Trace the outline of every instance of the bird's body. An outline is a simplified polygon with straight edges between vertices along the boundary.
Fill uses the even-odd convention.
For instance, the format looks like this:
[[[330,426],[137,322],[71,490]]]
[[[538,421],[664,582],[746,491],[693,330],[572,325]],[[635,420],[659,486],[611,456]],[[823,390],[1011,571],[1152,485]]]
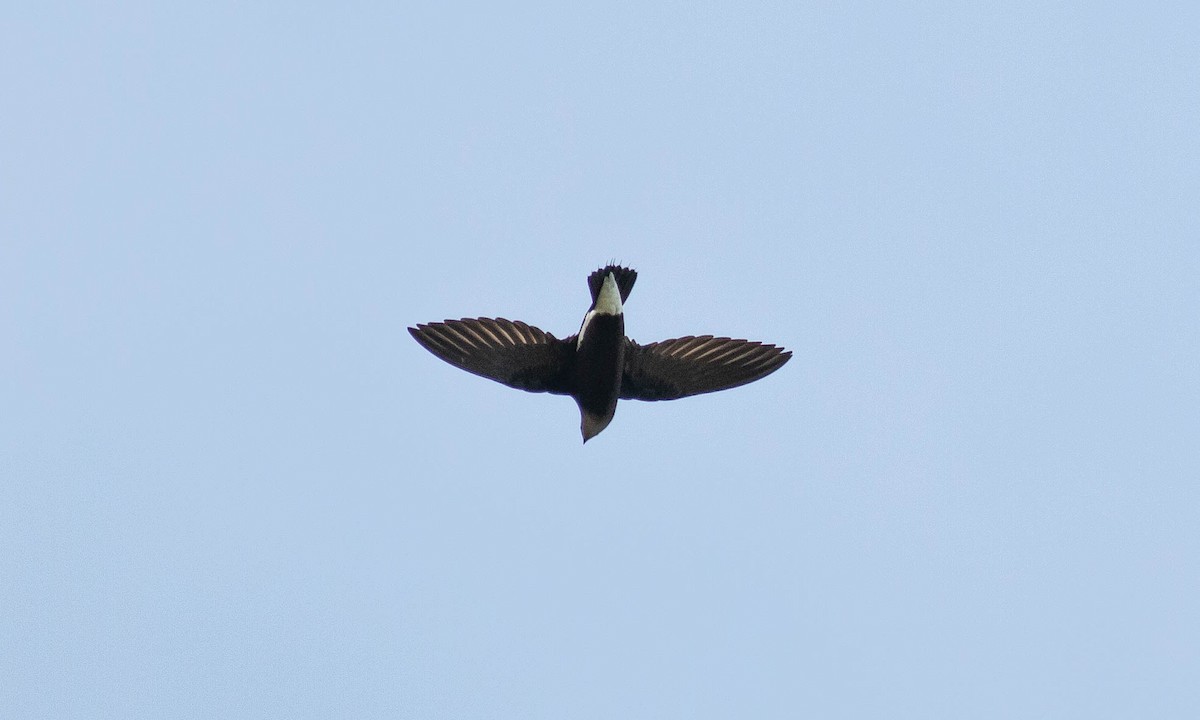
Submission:
[[[611,265],[592,273],[587,280],[593,301],[577,334],[561,340],[537,328],[505,319],[476,318],[417,325],[408,329],[417,342],[444,361],[473,373],[521,390],[569,395],[575,399],[580,410],[584,442],[603,431],[613,419],[618,399],[665,400],[727,389],[757,380],[776,370],[789,360],[792,353],[773,345],[713,336],[687,337],[640,346],[624,335],[624,305],[638,276],[632,269]]]

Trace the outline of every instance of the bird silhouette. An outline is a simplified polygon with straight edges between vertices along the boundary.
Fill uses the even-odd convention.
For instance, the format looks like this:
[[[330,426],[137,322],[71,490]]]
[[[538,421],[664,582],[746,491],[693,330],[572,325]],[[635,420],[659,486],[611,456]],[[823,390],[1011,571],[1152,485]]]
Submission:
[[[733,388],[762,378],[783,366],[791,358],[791,351],[765,343],[707,335],[682,337],[641,345],[624,336],[624,307],[638,275],[633,269],[611,264],[590,274],[587,281],[592,301],[577,334],[561,339],[529,324],[500,318],[468,318],[423,324],[407,328],[415,340],[434,355],[461,369],[517,389],[571,396],[579,406],[584,444],[605,429],[613,419],[618,399],[653,401],[668,400]]]

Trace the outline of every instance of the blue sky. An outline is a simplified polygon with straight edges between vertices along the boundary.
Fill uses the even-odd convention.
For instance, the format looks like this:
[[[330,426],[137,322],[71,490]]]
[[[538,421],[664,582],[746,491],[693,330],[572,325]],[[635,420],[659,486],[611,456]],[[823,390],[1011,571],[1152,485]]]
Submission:
[[[1177,4],[632,3],[582,9],[550,4],[284,6],[47,3],[0,10],[0,400],[0,716],[110,718],[1194,717],[1200,710],[1200,488],[1200,83],[1200,11]],[[643,342],[689,334],[725,334],[783,344],[796,354],[779,373],[743,389],[669,403],[622,403],[610,428],[583,447],[571,400],[516,392],[444,365],[409,339],[408,324],[480,314],[521,319],[561,336],[575,332],[587,306],[586,274],[615,258],[640,271],[626,310],[628,334]]]

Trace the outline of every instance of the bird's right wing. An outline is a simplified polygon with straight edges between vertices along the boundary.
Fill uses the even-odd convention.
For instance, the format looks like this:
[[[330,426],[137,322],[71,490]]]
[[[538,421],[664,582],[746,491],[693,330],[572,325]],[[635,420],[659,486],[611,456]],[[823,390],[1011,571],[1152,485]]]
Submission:
[[[757,380],[775,371],[790,359],[791,352],[770,344],[707,335],[666,340],[642,346],[627,339],[620,398],[653,401],[674,399],[732,388]]]
[[[559,394],[569,394],[566,371],[575,345],[568,340],[559,340],[551,334],[522,322],[503,319],[475,318],[422,324],[408,328],[414,339],[426,349],[443,360],[461,369],[521,390]]]

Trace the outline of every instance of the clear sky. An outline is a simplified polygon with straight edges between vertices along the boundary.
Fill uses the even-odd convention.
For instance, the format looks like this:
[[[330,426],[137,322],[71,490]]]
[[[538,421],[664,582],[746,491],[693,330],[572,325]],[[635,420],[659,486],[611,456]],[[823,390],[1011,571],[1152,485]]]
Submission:
[[[1162,718],[1200,717],[1200,11],[1195,3],[627,3],[453,4],[17,3],[0,10],[0,713],[4,718]],[[605,433],[583,447],[573,401],[507,389],[444,365],[408,337],[408,324],[476,315],[518,318],[561,336],[576,332],[588,303],[585,275],[614,258],[641,273],[627,307],[627,332],[640,342],[708,332],[784,344],[795,358],[774,376],[738,390],[668,403],[623,403]]]

